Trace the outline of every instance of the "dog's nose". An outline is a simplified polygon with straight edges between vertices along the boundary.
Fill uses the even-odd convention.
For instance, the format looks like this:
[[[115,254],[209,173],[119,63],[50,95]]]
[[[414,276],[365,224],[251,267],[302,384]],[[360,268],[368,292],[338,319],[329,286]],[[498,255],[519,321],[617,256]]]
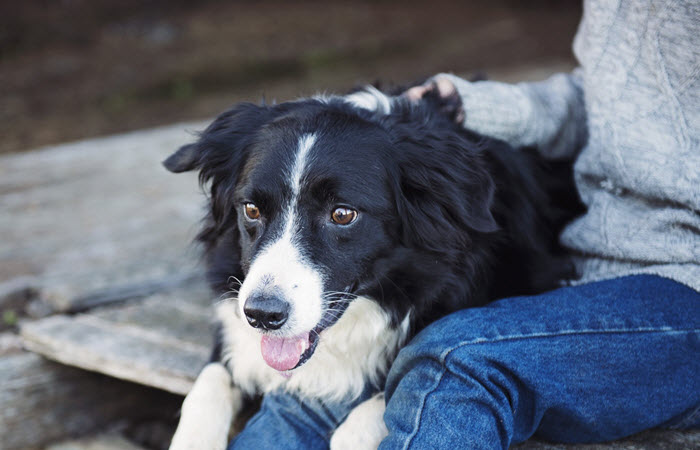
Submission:
[[[271,330],[279,329],[287,320],[290,307],[288,303],[276,296],[255,295],[248,298],[244,305],[244,313],[248,322],[252,327]]]

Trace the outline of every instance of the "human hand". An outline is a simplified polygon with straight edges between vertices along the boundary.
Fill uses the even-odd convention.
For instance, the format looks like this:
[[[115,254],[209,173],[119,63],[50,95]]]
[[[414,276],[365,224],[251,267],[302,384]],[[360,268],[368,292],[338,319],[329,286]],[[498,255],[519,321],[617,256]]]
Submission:
[[[407,90],[401,95],[413,102],[418,102],[423,99],[428,97],[432,97],[439,102],[440,110],[451,116],[455,122],[461,124],[465,118],[465,114],[460,96],[454,84],[446,77],[437,76],[432,78],[422,85],[412,87]]]

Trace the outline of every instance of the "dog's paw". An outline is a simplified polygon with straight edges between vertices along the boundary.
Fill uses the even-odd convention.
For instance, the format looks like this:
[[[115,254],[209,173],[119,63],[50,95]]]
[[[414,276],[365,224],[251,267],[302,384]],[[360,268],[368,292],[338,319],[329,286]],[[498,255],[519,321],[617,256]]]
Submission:
[[[226,437],[222,440],[209,436],[204,436],[203,433],[194,433],[196,434],[182,435],[176,435],[173,439],[168,450],[225,450],[228,444]]]
[[[171,442],[170,450],[224,450],[227,445],[228,433],[232,419],[241,407],[242,401],[242,396],[239,390],[232,388],[230,374],[223,365],[216,363],[210,363],[203,369],[183,403],[180,422]]]
[[[355,407],[350,413],[344,422],[337,428],[332,437],[330,443],[331,450],[363,450],[376,449],[384,437],[389,433],[383,421],[383,416],[385,409],[384,394],[378,394]]]

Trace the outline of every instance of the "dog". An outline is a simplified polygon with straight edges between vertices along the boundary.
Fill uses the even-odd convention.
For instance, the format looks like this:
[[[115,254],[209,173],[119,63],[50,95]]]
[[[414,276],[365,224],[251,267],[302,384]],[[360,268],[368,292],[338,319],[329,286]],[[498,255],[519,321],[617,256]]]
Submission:
[[[179,149],[163,163],[172,172],[199,170],[200,182],[208,192],[208,211],[197,239],[203,246],[209,281],[214,291],[224,297],[217,307],[219,326],[211,362],[204,368],[184,402],[180,422],[170,448],[225,448],[230,423],[247,399],[278,389],[330,401],[358,397],[369,385],[376,394],[356,407],[330,436],[330,448],[375,448],[384,436],[382,386],[389,367],[401,347],[422,328],[446,314],[508,296],[531,294],[554,288],[575,274],[556,240],[562,226],[580,212],[569,163],[545,162],[533,152],[476,134],[458,125],[464,113],[458,97],[444,98],[432,89],[417,103],[367,87],[345,96],[320,96],[272,105],[241,103],[220,115],[194,142]]]

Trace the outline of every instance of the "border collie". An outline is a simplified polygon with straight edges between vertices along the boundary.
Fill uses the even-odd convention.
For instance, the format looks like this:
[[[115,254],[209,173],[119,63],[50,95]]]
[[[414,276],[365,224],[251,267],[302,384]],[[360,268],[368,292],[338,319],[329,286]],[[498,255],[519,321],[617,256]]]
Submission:
[[[455,310],[486,304],[489,300],[551,289],[573,274],[557,246],[558,231],[578,209],[570,169],[547,170],[536,154],[465,130],[456,122],[462,111],[458,98],[442,99],[434,89],[417,103],[368,87],[347,96],[318,97],[274,105],[240,104],[220,115],[194,142],[179,149],[163,163],[172,172],[199,170],[200,182],[208,191],[209,209],[198,239],[203,245],[212,289],[226,298],[216,308],[220,326],[211,363],[204,368],[184,402],[181,419],[170,448],[225,448],[230,423],[246,399],[280,388],[301,396],[332,400],[357,398],[369,384],[377,394],[356,407],[330,437],[331,448],[375,447],[384,436],[382,387],[387,370],[401,347],[427,324]]]

